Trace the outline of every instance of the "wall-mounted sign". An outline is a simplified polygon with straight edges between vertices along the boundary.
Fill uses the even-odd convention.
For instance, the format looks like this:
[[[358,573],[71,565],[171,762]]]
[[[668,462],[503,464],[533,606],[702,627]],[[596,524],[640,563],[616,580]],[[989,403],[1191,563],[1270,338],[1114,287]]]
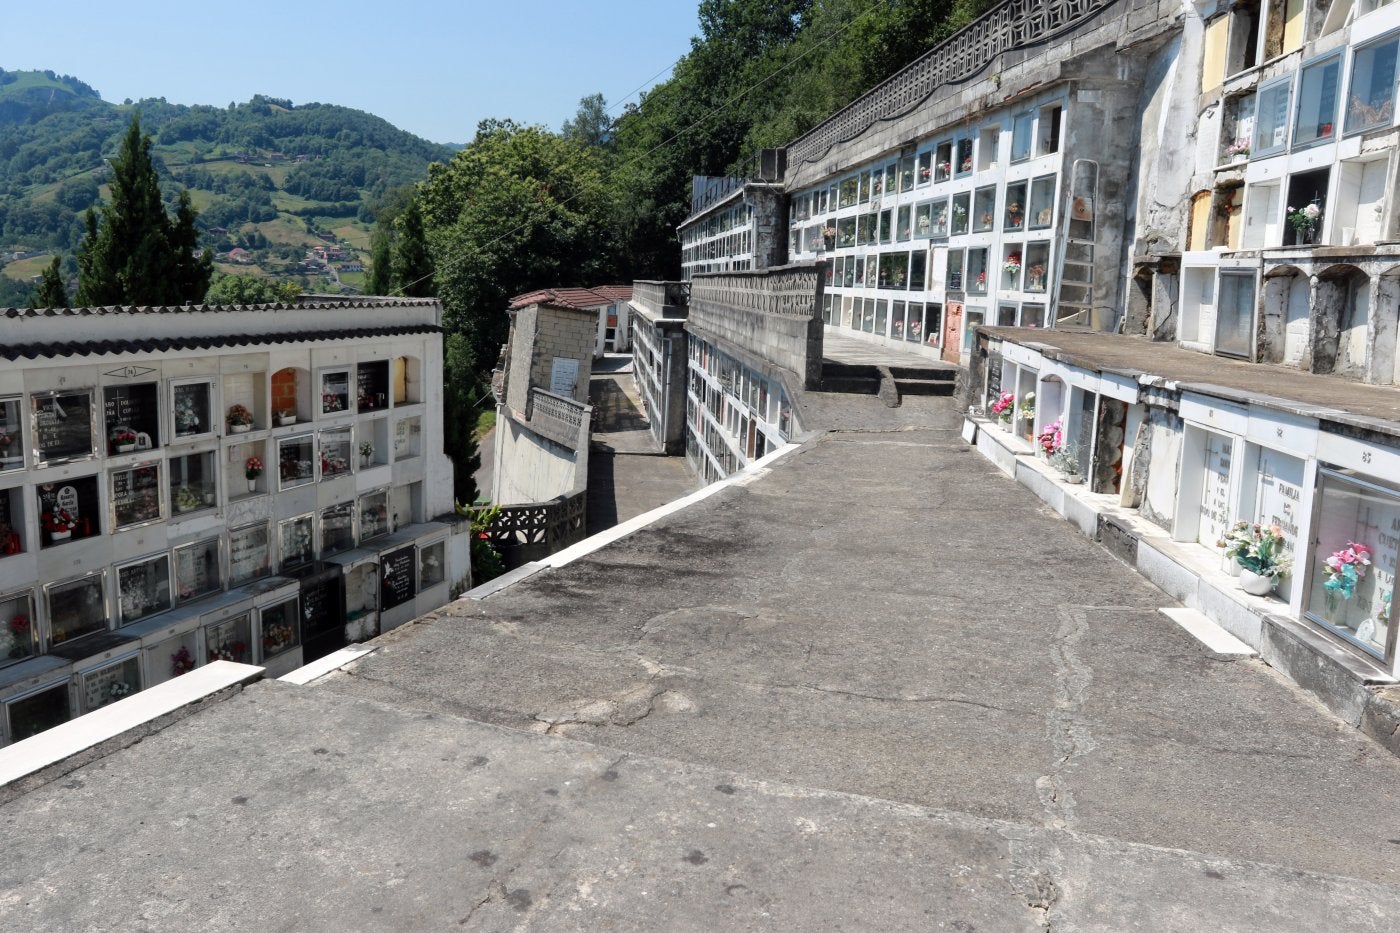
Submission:
[[[579,361],[575,359],[554,357],[551,366],[550,392],[556,395],[572,398],[575,393],[578,381]]]

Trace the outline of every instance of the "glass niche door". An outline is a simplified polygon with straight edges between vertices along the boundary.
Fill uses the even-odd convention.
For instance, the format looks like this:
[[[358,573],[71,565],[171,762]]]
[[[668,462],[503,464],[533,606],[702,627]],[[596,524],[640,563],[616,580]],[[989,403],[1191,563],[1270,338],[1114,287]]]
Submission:
[[[1348,471],[1324,470],[1320,472],[1314,543],[1305,607],[1306,616],[1393,668],[1396,648],[1394,601],[1397,554],[1400,549],[1400,489]]]
[[[1216,320],[1215,353],[1222,355],[1247,358],[1252,357],[1255,310],[1255,276],[1253,271],[1245,272],[1224,272],[1220,274],[1219,295]]]

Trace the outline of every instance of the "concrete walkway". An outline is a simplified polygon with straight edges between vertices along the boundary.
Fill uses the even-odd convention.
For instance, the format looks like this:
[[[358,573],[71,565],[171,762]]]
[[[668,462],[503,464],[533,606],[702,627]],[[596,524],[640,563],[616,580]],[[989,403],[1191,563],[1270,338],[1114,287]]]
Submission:
[[[888,366],[934,370],[954,370],[958,367],[953,364],[931,358],[901,346],[879,344],[848,335],[836,330],[828,329],[823,334],[823,360],[836,364]]]
[[[462,603],[378,639],[379,650],[349,671],[302,688],[266,683],[0,808],[9,856],[0,866],[0,920],[13,929],[135,928],[696,929],[1387,931],[1400,927],[1400,763],[1255,660],[1220,661],[1155,610],[1171,602],[960,443],[951,403],[923,399],[917,424],[823,435],[747,486],[733,487],[568,566],[539,573],[481,603]],[[837,421],[847,410],[816,398],[823,416]]]
[[[590,398],[594,408],[594,430],[589,452],[588,505],[587,531],[594,534],[681,497],[697,488],[697,479],[688,471],[683,458],[662,456],[652,436],[628,368],[614,367],[612,372],[594,376],[590,382]]]

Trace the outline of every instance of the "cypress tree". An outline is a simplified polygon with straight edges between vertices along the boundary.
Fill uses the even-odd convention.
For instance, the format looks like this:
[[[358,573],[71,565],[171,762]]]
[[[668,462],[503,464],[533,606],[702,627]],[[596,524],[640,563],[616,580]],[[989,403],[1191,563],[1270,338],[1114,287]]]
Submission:
[[[432,259],[428,248],[422,213],[418,198],[414,197],[396,223],[399,234],[392,261],[393,279],[399,293],[408,297],[433,297],[435,293]]]
[[[366,295],[389,295],[393,288],[392,261],[392,249],[389,229],[383,221],[377,223],[371,240],[370,272],[366,282]]]
[[[213,269],[213,255],[210,249],[198,250],[198,231],[195,225],[196,212],[192,205],[190,195],[187,189],[180,192],[175,220],[170,229],[170,241],[173,251],[174,283],[178,303],[190,303],[203,301],[210,285]]]
[[[208,252],[197,258],[193,255],[199,237],[194,225],[195,214],[187,193],[182,194],[177,217],[172,221],[162,204],[158,177],[151,154],[151,137],[140,132],[139,115],[133,117],[116,158],[111,163],[111,199],[98,217],[90,208],[85,217],[86,232],[78,252],[79,277],[78,302],[82,305],[142,304],[147,305],[179,304],[202,301],[212,272],[212,256]]]
[[[64,307],[68,307],[68,298],[60,272],[60,258],[55,256],[50,266],[46,267],[43,271],[41,279],[30,301],[30,307],[35,309]]]

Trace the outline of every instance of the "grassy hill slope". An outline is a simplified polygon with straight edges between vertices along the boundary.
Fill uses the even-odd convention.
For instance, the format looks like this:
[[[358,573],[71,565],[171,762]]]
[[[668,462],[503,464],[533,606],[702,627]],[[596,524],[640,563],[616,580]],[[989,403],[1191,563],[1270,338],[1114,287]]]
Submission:
[[[245,103],[225,107],[172,105],[160,98],[112,105],[79,79],[47,72],[0,70],[0,255],[40,250],[71,256],[82,236],[82,213],[106,195],[106,164],[133,114],[139,112],[144,131],[152,135],[164,193],[172,207],[179,188],[190,188],[200,215],[202,243],[223,254],[236,247],[251,252],[251,263],[224,267],[298,281],[312,289],[333,288],[335,276],[322,277],[304,264],[309,249],[333,245],[320,235],[334,231],[346,262],[365,261],[375,205],[388,191],[423,179],[429,162],[450,159],[453,148],[430,143],[365,112],[327,104],[303,104],[259,95]],[[11,279],[23,279],[27,269],[4,270]],[[361,280],[352,273],[345,284]]]

